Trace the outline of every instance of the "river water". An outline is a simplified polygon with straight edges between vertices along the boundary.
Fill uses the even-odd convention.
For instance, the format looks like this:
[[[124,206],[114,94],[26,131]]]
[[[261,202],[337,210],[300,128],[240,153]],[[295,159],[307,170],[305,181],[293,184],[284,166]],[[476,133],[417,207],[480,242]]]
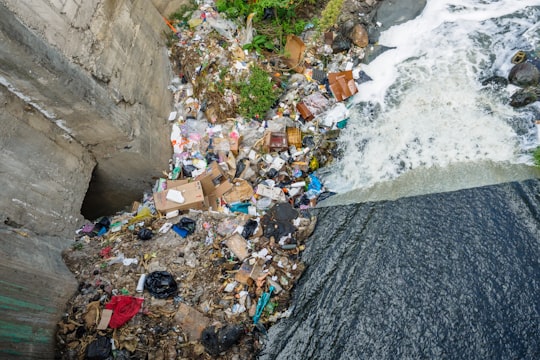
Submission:
[[[327,186],[338,193],[315,210],[320,222],[303,255],[307,268],[294,290],[291,317],[282,320],[270,329],[261,359],[540,359],[540,185],[538,170],[532,167],[531,151],[539,142],[533,120],[540,119],[540,108],[537,104],[517,110],[508,106],[508,98],[515,89],[511,86],[499,88],[482,86],[482,81],[494,75],[506,77],[512,65],[510,60],[515,51],[538,49],[540,36],[540,1],[429,0],[419,18],[391,28],[382,34],[379,43],[397,48],[387,51],[362,69],[375,80],[360,86],[347,128],[341,138],[344,157],[328,171],[320,174]]]
[[[533,50],[540,38],[540,1],[490,1],[464,0],[460,1],[428,1],[423,13],[416,19],[391,28],[381,35],[379,42],[394,49],[385,52],[368,65],[361,67],[374,81],[361,84],[347,129],[341,137],[341,146],[346,155],[336,165],[328,168],[323,176],[329,188],[345,195],[335,198],[332,203],[343,203],[394,198],[425,192],[436,192],[529,178],[535,173],[529,167],[515,166],[509,171],[504,171],[508,164],[532,164],[530,151],[537,143],[535,119],[540,119],[540,107],[536,104],[517,111],[508,105],[510,96],[517,87],[511,86],[500,89],[482,86],[482,81],[496,75],[506,77],[512,66],[511,59],[518,49]],[[407,183],[416,183],[412,193],[404,192],[401,185],[393,188],[388,184],[404,174],[408,174]],[[383,185],[383,191],[368,191],[371,187]],[[430,181],[432,171],[435,178]],[[442,179],[448,175],[449,181]]]

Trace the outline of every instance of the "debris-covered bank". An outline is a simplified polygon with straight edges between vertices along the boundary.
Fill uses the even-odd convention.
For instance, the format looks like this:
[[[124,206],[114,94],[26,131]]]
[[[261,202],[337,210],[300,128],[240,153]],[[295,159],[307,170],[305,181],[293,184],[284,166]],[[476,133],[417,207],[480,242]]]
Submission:
[[[318,221],[309,212],[322,197],[330,196],[317,176],[317,170],[339,156],[337,141],[340,131],[347,126],[349,100],[357,91],[357,84],[368,79],[359,69],[368,42],[368,32],[362,24],[348,22],[345,27],[329,27],[322,33],[320,26],[308,21],[297,35],[289,34],[282,42],[267,43],[268,37],[254,30],[253,22],[261,19],[250,15],[240,24],[224,16],[227,10],[218,13],[220,3],[208,2],[183,12],[177,20],[166,20],[171,28],[171,61],[177,75],[169,86],[176,100],[170,114],[172,155],[168,169],[131,209],[90,222],[78,230],[72,247],[64,252],[64,260],[79,280],[79,287],[58,327],[58,357],[66,359],[106,359],[110,357],[132,359],[222,358],[243,359],[255,357],[270,325],[288,315],[290,293],[304,266],[300,257]],[[269,52],[276,43],[283,48],[278,52]],[[328,22],[327,7],[320,17]],[[376,3],[360,3],[368,9]],[[340,7],[344,1],[329,1]],[[271,19],[280,9],[266,15]]]

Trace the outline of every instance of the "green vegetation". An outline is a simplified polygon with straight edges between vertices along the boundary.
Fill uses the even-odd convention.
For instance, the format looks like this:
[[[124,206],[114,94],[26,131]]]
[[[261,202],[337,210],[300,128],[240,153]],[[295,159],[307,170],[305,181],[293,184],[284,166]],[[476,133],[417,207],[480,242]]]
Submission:
[[[247,17],[251,11],[250,12],[250,7],[251,7],[248,3],[243,0],[216,0],[216,7],[218,12],[225,13],[228,17],[232,19],[240,17]]]
[[[193,11],[197,9],[198,6],[195,0],[190,0],[188,4],[183,4],[177,11],[170,15],[170,20],[177,20],[181,22],[189,20],[190,17]]]
[[[341,10],[343,4],[343,0],[330,0],[321,14],[321,18],[320,22],[319,27],[321,31],[326,31],[336,23],[338,17]]]
[[[76,251],[77,250],[82,250],[83,248],[83,244],[79,242],[76,242],[71,246],[72,250]]]
[[[298,1],[290,0],[258,0],[252,3],[241,0],[217,0],[216,7],[219,12],[226,14],[228,18],[244,22],[248,15],[254,13],[253,26],[256,35],[253,42],[246,45],[248,50],[254,50],[260,52],[261,49],[280,51],[284,47],[286,36],[289,34],[299,35],[303,32],[308,24],[316,25],[318,23],[317,19],[310,20],[298,16],[298,10],[305,6],[309,5],[313,7],[317,4],[317,0],[302,0]],[[257,36],[263,36],[267,39],[259,38],[260,43],[255,43]]]
[[[245,44],[242,49],[252,50],[256,50],[255,51],[260,54],[263,49],[267,50],[271,50],[270,51],[274,49],[274,44],[264,35],[256,35],[251,43]]]
[[[534,162],[536,166],[540,167],[540,146],[536,148],[533,153]]]
[[[268,111],[277,100],[281,92],[281,89],[274,85],[269,75],[262,69],[257,66],[252,66],[250,70],[250,75],[247,82],[240,83],[236,83],[237,91],[240,95],[240,102],[238,106],[239,114],[246,118],[253,118],[258,114],[262,119],[267,111]]]

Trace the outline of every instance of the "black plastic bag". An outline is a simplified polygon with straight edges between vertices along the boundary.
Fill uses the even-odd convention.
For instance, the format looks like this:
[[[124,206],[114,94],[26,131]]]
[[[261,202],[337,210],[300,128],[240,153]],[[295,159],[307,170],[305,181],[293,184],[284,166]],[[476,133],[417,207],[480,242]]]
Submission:
[[[253,235],[258,225],[258,222],[254,220],[250,219],[244,225],[243,232],[242,230],[242,235],[246,240]]]
[[[186,217],[182,217],[176,225],[177,228],[185,230],[187,233],[189,235],[194,233],[196,229],[196,222],[192,219]]]
[[[164,299],[177,294],[178,287],[175,280],[171,274],[165,271],[156,271],[149,274],[146,278],[145,283],[145,287],[150,293],[153,297],[160,299]]]
[[[102,336],[98,336],[97,339],[92,342],[87,346],[86,353],[86,360],[104,360],[108,358],[111,354],[112,346],[110,340],[110,338]]]
[[[149,240],[152,238],[153,234],[151,230],[146,228],[144,228],[138,231],[138,238],[141,240]]]
[[[192,172],[197,170],[198,169],[194,166],[190,164],[186,164],[188,165],[184,165],[182,168],[183,175],[186,177],[192,177]]]
[[[218,330],[215,326],[210,326],[204,329],[201,335],[201,341],[207,353],[213,356],[216,356],[223,352],[228,350],[238,342],[244,333],[243,327],[236,325],[226,325]]]
[[[218,162],[219,162],[219,156],[216,154],[212,152],[208,152],[205,157],[206,160],[208,164],[209,164],[215,161]]]

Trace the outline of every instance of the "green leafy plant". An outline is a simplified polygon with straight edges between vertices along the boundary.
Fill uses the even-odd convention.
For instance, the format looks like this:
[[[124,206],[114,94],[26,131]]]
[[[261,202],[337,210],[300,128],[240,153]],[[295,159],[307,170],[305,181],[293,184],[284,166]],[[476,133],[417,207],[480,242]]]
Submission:
[[[252,66],[250,70],[250,75],[247,82],[240,83],[236,83],[237,91],[240,95],[240,101],[238,105],[238,110],[239,114],[246,118],[253,118],[258,115],[262,118],[265,114],[277,100],[281,92],[281,89],[274,85],[269,75],[262,69],[257,66]]]
[[[79,250],[79,251],[83,249],[84,245],[83,244],[79,242],[76,242],[71,246],[72,250],[76,251]]]
[[[263,49],[271,51],[274,49],[274,44],[264,35],[256,35],[253,39],[251,43],[245,44],[242,49],[253,50],[260,54]]]
[[[215,2],[218,12],[225,13],[230,19],[241,18],[246,17],[250,12],[251,7],[248,3],[243,0],[219,0]]]
[[[533,151],[533,156],[534,162],[536,166],[540,167],[540,146]]]
[[[305,4],[315,5],[317,0],[259,0],[252,2],[246,2],[243,0],[217,0],[216,7],[219,12],[224,13],[231,19],[236,19],[243,22],[250,13],[254,13],[253,26],[256,34],[276,41],[263,41],[256,43],[247,44],[247,48],[255,50],[259,52],[263,49],[274,51],[278,51],[282,49],[287,35],[290,34],[300,35],[304,30],[307,24],[307,19],[297,18],[297,10]],[[266,12],[272,11],[272,16],[265,18]]]

